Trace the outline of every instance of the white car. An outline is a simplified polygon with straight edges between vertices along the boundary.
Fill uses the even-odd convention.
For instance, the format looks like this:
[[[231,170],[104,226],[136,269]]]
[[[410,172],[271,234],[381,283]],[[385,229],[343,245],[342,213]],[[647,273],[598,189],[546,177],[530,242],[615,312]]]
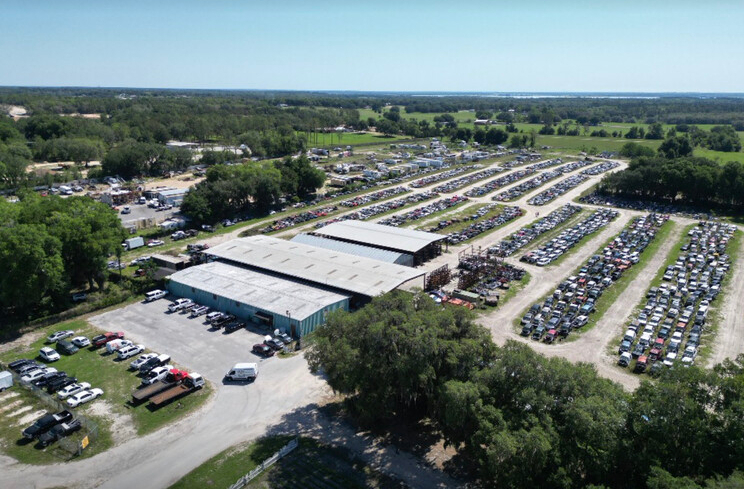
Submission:
[[[64,388],[58,392],[58,397],[61,399],[65,399],[69,397],[82,391],[90,389],[90,384],[86,382],[80,383],[75,383],[68,386]]]
[[[72,407],[76,407],[80,405],[95,399],[103,394],[103,390],[99,388],[93,388],[93,389],[81,391],[71,396],[67,401],[68,406]]]
[[[35,369],[27,373],[21,377],[22,381],[27,383],[35,381],[47,374],[53,373],[57,372],[57,369],[49,367],[50,368],[45,368]]]
[[[145,301],[147,302],[151,302],[155,300],[157,300],[166,296],[168,292],[158,289],[145,293]]]
[[[132,341],[128,340],[120,339],[116,339],[118,340],[113,340],[107,343],[106,344],[106,351],[111,354],[123,348],[134,345]]]
[[[130,364],[130,369],[135,370],[139,370],[140,366],[150,359],[158,356],[158,353],[147,353],[140,356],[134,360]]]
[[[670,352],[668,353],[667,353],[666,357],[663,362],[664,366],[671,367],[674,363],[677,357],[677,353],[675,352]]]
[[[119,359],[122,360],[129,358],[138,354],[145,350],[145,346],[140,344],[138,345],[130,345],[120,348],[117,353]]]
[[[176,300],[167,307],[170,312],[176,312],[180,310],[193,304],[194,302],[190,299],[185,298],[181,298]]]
[[[152,240],[146,245],[149,247],[154,247],[161,246],[165,244],[164,241],[160,240]]]
[[[44,361],[48,362],[52,362],[56,361],[60,359],[60,355],[57,351],[49,347],[44,347],[39,350],[39,355]]]
[[[70,330],[64,330],[62,331],[58,331],[52,334],[46,338],[46,343],[54,343],[60,340],[74,335],[74,331]]]
[[[71,340],[72,343],[79,348],[83,348],[88,346],[90,345],[90,341],[87,337],[83,336],[77,336]]]
[[[154,383],[165,378],[169,371],[174,368],[170,365],[165,366],[157,367],[151,370],[142,380],[142,385],[149,385]]]

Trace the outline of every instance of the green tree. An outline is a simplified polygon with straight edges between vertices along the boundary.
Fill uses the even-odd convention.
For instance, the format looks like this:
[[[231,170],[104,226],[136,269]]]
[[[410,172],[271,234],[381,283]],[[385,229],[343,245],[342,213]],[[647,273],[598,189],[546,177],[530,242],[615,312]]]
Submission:
[[[324,372],[331,387],[337,392],[348,395],[350,406],[366,421],[391,418],[397,415],[423,416],[434,407],[435,393],[443,382],[450,379],[466,380],[472,371],[492,358],[494,348],[487,331],[473,322],[472,315],[462,308],[448,308],[443,310],[425,294],[420,293],[413,296],[400,290],[374,298],[370,304],[356,313],[336,312],[329,315],[327,324],[315,331],[311,339],[312,347],[307,354],[311,369]]]
[[[66,290],[66,282],[65,269],[61,255],[62,245],[56,237],[50,235],[43,224],[16,224],[0,227],[0,309],[13,312],[23,317],[44,304],[49,297],[59,299]]]

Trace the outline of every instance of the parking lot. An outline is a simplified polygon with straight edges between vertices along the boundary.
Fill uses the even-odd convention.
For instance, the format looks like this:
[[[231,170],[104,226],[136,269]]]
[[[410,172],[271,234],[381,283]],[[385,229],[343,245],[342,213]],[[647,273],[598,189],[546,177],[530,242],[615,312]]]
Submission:
[[[275,357],[264,359],[251,353],[252,345],[263,342],[263,335],[272,331],[260,332],[256,330],[250,331],[244,328],[227,334],[223,329],[213,329],[205,323],[204,316],[191,319],[188,314],[169,313],[167,307],[171,300],[162,299],[147,303],[139,303],[92,318],[91,323],[100,328],[109,331],[124,331],[132,341],[146,343],[151,350],[170,355],[190,369],[198,372],[215,384],[220,384],[224,375],[236,362],[259,362],[260,378],[284,360]]]
[[[155,222],[159,223],[171,217],[179,212],[179,208],[175,207],[171,209],[159,211],[144,204],[137,204],[131,203],[129,207],[131,211],[128,215],[121,212],[124,206],[119,206],[118,215],[124,225],[128,225],[135,224],[137,221],[151,219]]]

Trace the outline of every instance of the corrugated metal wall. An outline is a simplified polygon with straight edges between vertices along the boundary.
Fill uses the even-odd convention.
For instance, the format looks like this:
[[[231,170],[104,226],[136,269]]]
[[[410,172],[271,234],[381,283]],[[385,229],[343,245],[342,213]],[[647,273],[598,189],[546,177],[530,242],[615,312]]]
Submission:
[[[167,287],[172,294],[178,297],[189,298],[200,304],[205,305],[215,310],[232,314],[244,320],[258,325],[263,324],[254,314],[259,311],[274,318],[272,329],[278,329],[283,332],[292,335],[289,317],[272,313],[253,305],[233,301],[221,296],[212,294],[203,290],[186,286],[174,280],[170,280]],[[290,320],[295,326],[295,335],[304,336],[311,332],[320,325],[324,324],[326,315],[332,311],[339,309],[349,310],[349,302],[347,298],[326,307],[301,321],[294,319]]]

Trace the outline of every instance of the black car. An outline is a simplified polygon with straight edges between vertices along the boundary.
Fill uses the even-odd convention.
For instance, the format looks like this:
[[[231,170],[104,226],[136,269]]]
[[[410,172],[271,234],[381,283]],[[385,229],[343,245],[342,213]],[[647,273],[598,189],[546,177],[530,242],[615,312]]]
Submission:
[[[38,363],[34,361],[30,361],[32,362],[25,364],[22,366],[18,368],[17,372],[19,375],[23,375],[28,372],[35,369],[44,367]]]
[[[42,446],[46,446],[81,429],[82,425],[80,419],[75,419],[69,422],[65,422],[55,425],[48,431],[39,436],[39,441]]]
[[[48,414],[40,418],[29,427],[23,430],[22,435],[23,433],[24,438],[33,439],[38,437],[42,434],[45,433],[57,424],[69,422],[73,419],[73,414],[69,411],[65,410],[55,414]]]
[[[57,350],[64,354],[71,355],[79,351],[79,348],[69,341],[65,340],[61,340],[57,342]]]
[[[224,326],[226,332],[230,332],[235,331],[244,327],[246,325],[245,324],[239,321],[232,321],[230,322]]]
[[[49,382],[46,387],[49,394],[52,394],[62,389],[67,386],[72,384],[77,383],[78,379],[74,377],[63,376],[55,379]]]
[[[56,379],[66,377],[66,372],[62,371],[63,372],[54,372],[50,374],[46,374],[33,383],[38,387],[44,387],[48,385],[48,384]]]
[[[14,371],[18,373],[20,369],[31,364],[36,365],[36,362],[32,360],[26,359],[21,359],[14,361],[9,364],[9,368]]]

